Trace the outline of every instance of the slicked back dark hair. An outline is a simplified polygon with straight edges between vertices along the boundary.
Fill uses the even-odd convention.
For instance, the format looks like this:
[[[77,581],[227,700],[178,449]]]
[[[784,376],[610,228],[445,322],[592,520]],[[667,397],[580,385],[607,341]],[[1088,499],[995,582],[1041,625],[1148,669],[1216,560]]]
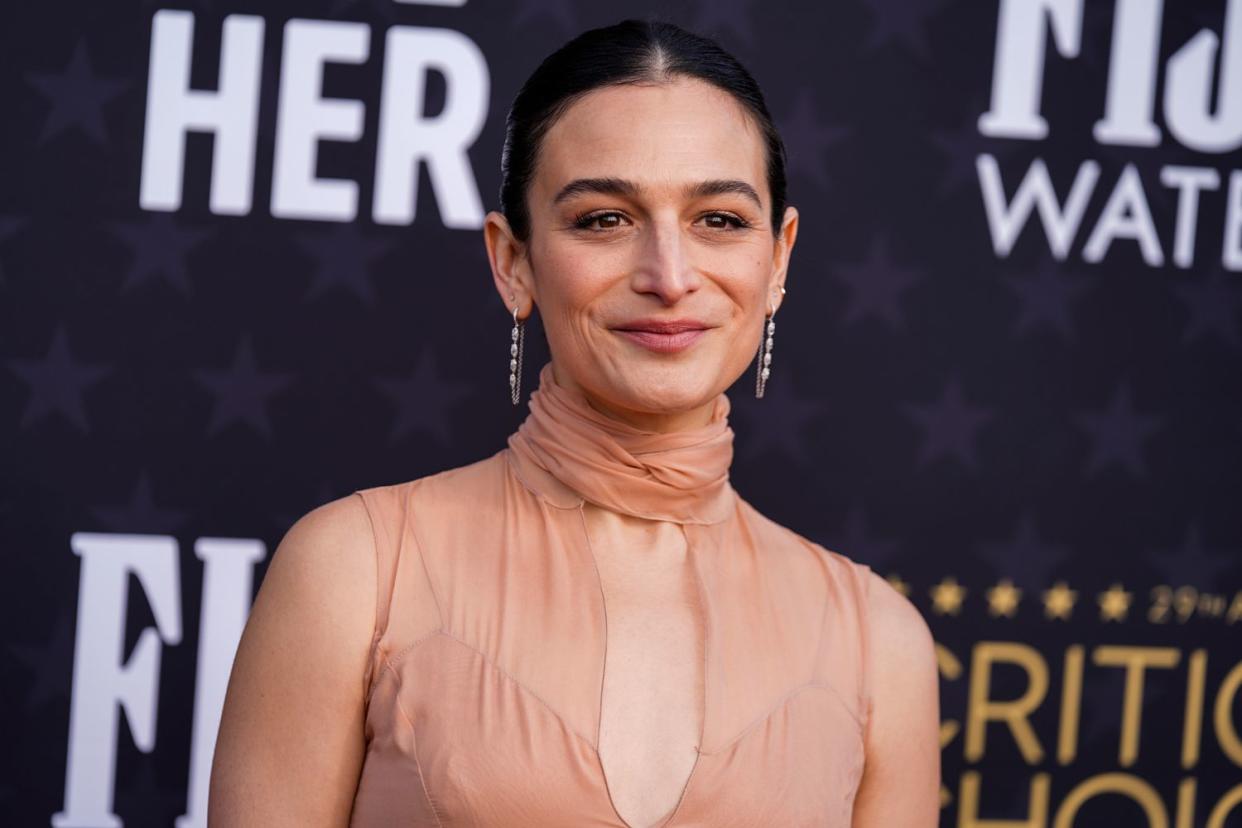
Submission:
[[[526,198],[544,136],[557,119],[579,98],[600,87],[633,83],[662,83],[683,76],[703,80],[731,94],[755,120],[764,139],[773,235],[779,237],[786,204],[785,148],[757,83],[743,65],[716,42],[667,21],[627,19],[612,25],[585,31],[545,58],[519,90],[508,114],[501,163],[500,205],[516,238],[524,243],[530,239],[530,218]]]

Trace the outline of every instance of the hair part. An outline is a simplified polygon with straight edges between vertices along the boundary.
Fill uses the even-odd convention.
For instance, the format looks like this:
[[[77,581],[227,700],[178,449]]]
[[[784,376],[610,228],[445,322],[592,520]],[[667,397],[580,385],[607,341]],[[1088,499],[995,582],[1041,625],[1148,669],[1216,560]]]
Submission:
[[[593,90],[613,85],[667,83],[681,76],[703,80],[734,96],[757,125],[765,146],[767,182],[771,203],[770,219],[774,236],[781,236],[786,200],[785,148],[756,81],[741,63],[715,41],[665,21],[629,19],[604,27],[585,31],[545,58],[520,89],[508,113],[501,162],[500,206],[517,240],[527,243],[531,230],[527,196],[536,168],[541,144],[549,129],[574,102]]]

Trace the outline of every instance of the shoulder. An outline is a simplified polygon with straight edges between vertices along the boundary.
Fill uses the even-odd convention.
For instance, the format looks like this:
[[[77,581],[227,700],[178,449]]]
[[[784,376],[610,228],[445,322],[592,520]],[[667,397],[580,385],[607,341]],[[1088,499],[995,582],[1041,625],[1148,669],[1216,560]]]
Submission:
[[[867,576],[878,578],[867,566],[854,560],[846,553],[829,548],[768,517],[739,495],[738,499],[740,512],[744,518],[747,528],[763,550],[792,568],[798,578],[810,577],[816,572],[828,582],[829,587],[836,586],[836,593],[845,588],[860,607],[866,599],[868,582]]]
[[[212,763],[208,820],[210,825],[237,824],[244,818],[257,825],[291,818],[301,823],[347,817],[352,788],[348,784],[361,764],[365,705],[363,678],[369,662],[374,600],[374,566],[367,520],[359,499],[351,495],[317,506],[297,519],[283,536],[269,562],[232,659]]]
[[[371,521],[363,500],[351,493],[319,505],[302,514],[286,531],[273,554],[259,591],[259,597],[280,604],[282,610],[292,610],[291,604],[312,605],[330,598],[332,607],[351,607],[349,618],[357,617],[356,608],[374,600],[375,556]]]
[[[867,636],[865,646],[866,745],[869,754],[879,758],[881,764],[890,767],[903,764],[917,769],[917,779],[930,779],[937,773],[940,711],[938,658],[932,633],[923,615],[912,601],[873,571],[867,571]],[[926,797],[935,799],[929,790]]]
[[[506,468],[503,450],[468,463],[393,483],[376,485],[357,490],[373,519],[379,517],[377,512],[384,509],[403,509],[413,505],[451,508],[454,503],[477,507],[480,501],[494,493],[502,493]]]
[[[933,636],[924,616],[912,601],[869,567],[858,565],[865,570],[863,577],[867,598],[867,615],[871,646],[872,666],[892,672],[908,670],[925,673],[936,668]]]
[[[939,677],[934,639],[924,617],[911,600],[871,570],[866,576],[868,633],[866,646],[864,743],[866,757],[864,774],[856,797],[854,826],[916,825],[933,827],[938,819],[940,788],[940,729]]]
[[[739,495],[740,508],[747,517],[752,531],[759,535],[767,548],[806,553],[794,554],[791,558],[820,568],[835,582],[849,584],[866,619],[873,657],[883,666],[886,661],[906,663],[920,662],[924,670],[934,659],[934,646],[930,629],[924,617],[915,604],[867,565],[851,557],[846,550],[840,551],[826,547],[765,516]]]

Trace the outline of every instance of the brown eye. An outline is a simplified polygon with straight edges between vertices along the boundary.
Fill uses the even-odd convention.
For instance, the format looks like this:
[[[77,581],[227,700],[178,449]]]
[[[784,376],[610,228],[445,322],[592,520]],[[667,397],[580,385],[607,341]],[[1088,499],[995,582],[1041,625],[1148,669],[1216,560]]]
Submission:
[[[726,213],[710,213],[705,216],[709,223],[709,227],[713,229],[729,229],[730,227],[738,229],[744,228],[748,226],[747,222],[740,218]],[[719,223],[710,223],[714,220],[719,220]]]
[[[617,223],[612,223],[604,224],[604,222],[611,222],[615,219],[618,223],[622,215],[615,212],[604,212],[592,214],[584,215],[575,220],[574,226],[579,229],[592,229],[592,225],[599,221],[601,230],[612,229],[620,225]]]

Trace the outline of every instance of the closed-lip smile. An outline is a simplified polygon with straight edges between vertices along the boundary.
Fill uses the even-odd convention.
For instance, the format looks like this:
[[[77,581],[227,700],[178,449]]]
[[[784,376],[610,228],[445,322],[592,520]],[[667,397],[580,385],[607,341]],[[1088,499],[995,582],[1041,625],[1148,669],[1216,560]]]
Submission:
[[[663,353],[675,353],[687,348],[699,339],[712,326],[698,320],[684,318],[669,320],[645,319],[636,320],[616,326],[614,330],[623,337],[652,351]]]
[[[690,330],[703,330],[711,327],[705,323],[694,319],[685,318],[670,320],[642,319],[616,326],[615,330],[628,331],[643,331],[660,334],[674,334]]]

